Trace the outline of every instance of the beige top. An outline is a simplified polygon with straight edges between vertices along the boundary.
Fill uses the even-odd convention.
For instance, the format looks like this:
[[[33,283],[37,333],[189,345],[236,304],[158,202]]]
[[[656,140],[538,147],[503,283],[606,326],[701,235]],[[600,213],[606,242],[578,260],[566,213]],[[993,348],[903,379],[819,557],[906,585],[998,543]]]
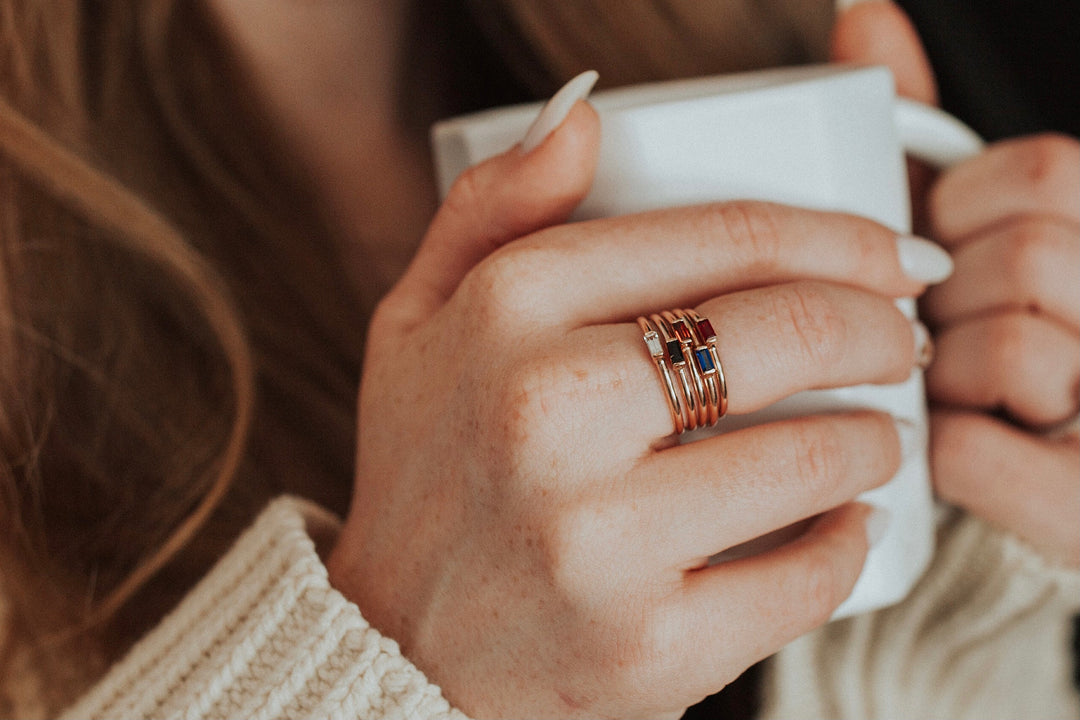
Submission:
[[[291,497],[275,501],[180,606],[132,650],[93,690],[64,714],[70,718],[244,717],[463,718],[400,652],[396,643],[370,628],[358,609],[330,586],[317,549],[332,542],[339,522],[314,505]],[[971,518],[956,514],[943,526],[940,551],[930,572],[908,601],[891,610],[834,623],[794,643],[770,662],[766,677],[764,718],[979,718],[1059,718],[1080,716],[1080,700],[1068,680],[1072,665],[1068,643],[1072,615],[1080,605],[1080,575],[1048,568],[1026,549]]]

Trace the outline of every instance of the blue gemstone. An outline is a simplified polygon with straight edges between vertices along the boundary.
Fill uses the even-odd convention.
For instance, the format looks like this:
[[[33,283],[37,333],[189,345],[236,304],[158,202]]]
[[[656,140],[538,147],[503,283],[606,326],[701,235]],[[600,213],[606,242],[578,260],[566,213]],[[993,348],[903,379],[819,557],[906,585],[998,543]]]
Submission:
[[[707,347],[701,347],[694,350],[695,355],[702,372],[709,372],[715,369],[715,367]]]

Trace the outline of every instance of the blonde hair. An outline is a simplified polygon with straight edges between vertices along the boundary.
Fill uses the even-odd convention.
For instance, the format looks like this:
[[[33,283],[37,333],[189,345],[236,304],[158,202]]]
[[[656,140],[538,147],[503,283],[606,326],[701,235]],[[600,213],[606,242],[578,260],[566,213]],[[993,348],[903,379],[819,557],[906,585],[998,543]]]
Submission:
[[[333,242],[291,167],[284,166],[241,71],[197,4],[162,0],[140,3],[71,3],[64,0],[4,0],[0,5],[0,570],[0,591],[6,603],[6,662],[40,668],[49,678],[43,711],[55,712],[163,614],[217,558],[266,500],[282,492],[301,492],[343,514],[351,488],[356,389],[365,313],[340,270]]]

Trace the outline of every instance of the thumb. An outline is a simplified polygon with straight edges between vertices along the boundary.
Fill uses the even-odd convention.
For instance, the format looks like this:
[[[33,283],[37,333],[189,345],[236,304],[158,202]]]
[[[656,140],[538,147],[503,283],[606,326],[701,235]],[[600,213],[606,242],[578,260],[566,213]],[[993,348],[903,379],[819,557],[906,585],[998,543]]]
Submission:
[[[937,105],[937,89],[929,60],[913,25],[905,13],[890,0],[869,0],[851,5],[838,15],[831,38],[830,57],[834,62],[883,65],[888,66],[895,77],[898,94],[931,105]]]
[[[504,244],[538,230],[565,222],[587,193],[592,183],[599,149],[600,123],[594,108],[582,101],[594,85],[597,73],[590,71],[571,80],[545,105],[522,143],[465,171],[451,187],[408,270],[391,294],[409,307],[403,320],[418,319],[439,308],[454,292],[464,276],[481,260]]]

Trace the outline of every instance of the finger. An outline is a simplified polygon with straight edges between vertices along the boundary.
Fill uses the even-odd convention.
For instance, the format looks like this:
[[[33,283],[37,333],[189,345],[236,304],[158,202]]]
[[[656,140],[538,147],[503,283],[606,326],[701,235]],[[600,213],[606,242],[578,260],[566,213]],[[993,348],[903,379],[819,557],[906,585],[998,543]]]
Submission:
[[[945,329],[938,335],[936,358],[926,373],[927,395],[937,403],[987,410],[1003,409],[1019,421],[1034,427],[1052,425],[1076,413],[1080,401],[1080,335],[1042,317],[1023,312],[1006,312],[961,323]]]
[[[1080,564],[1080,537],[1076,532],[1080,509],[1080,453],[1076,437],[1055,441],[1035,436],[983,414],[938,411],[931,414],[931,456],[932,476],[937,491],[943,499],[965,509],[997,526],[1013,533],[1043,552],[1074,567]]]
[[[701,305],[697,310],[711,321],[718,335],[718,352],[727,381],[729,416],[753,412],[799,391],[818,388],[843,387],[867,383],[896,383],[908,378],[916,364],[918,339],[910,322],[891,301],[861,290],[822,283],[799,282],[726,295]],[[563,387],[563,401],[573,405],[575,416],[587,427],[595,427],[598,434],[589,436],[636,454],[674,431],[664,384],[650,358],[638,327],[634,323],[584,328],[571,334],[563,352],[550,363],[548,384]]]
[[[946,324],[988,313],[1006,310],[1027,310],[1048,315],[1080,332],[1080,225],[1055,218],[1028,215],[1000,225],[967,241],[954,252],[954,274],[941,285],[929,289],[920,302],[923,317],[933,324]]]
[[[951,273],[951,259],[936,246],[914,238],[898,238],[896,233],[872,221],[850,215],[817,212],[761,202],[733,202],[657,211],[633,216],[602,219],[547,230],[506,247],[478,267],[471,277],[474,289],[512,304],[513,313],[527,315],[546,324],[567,327],[622,321],[665,308],[696,305],[706,299],[734,291],[802,278],[827,280],[867,288],[891,297],[914,296]]]
[[[903,453],[896,423],[884,413],[860,412],[802,417],[752,427],[651,454],[630,474],[628,491],[635,507],[644,509],[634,520],[640,529],[641,547],[632,555],[651,559],[660,567],[699,568],[707,558],[850,501],[859,494],[888,482],[899,469]]]
[[[1080,142],[1062,135],[1045,134],[1037,136],[1005,141],[990,146],[985,152],[946,171],[931,191],[930,204],[935,239],[950,247],[961,245],[967,237],[1012,217],[1031,214],[1056,216],[1070,223],[1080,223]]]
[[[687,684],[710,693],[734,679],[730,674],[732,666],[747,667],[773,653],[796,638],[825,623],[852,590],[863,565],[869,547],[867,529],[870,508],[860,504],[848,504],[824,515],[799,539],[768,553],[688,573],[682,593],[676,597],[680,605],[672,643],[680,649],[667,657],[683,657],[686,661],[670,670]]]
[[[517,147],[467,170],[455,181],[408,270],[394,291],[394,296],[411,306],[408,315],[418,319],[438,308],[455,290],[463,277],[474,265],[504,243],[545,227],[564,222],[587,193],[592,181],[599,147],[599,117],[586,102],[577,102],[561,124],[537,147],[526,153]]]
[[[898,94],[931,105],[937,105],[937,90],[932,68],[916,30],[904,12],[891,1],[859,2],[840,14],[835,22],[831,37],[830,58],[833,62],[865,65],[878,64],[889,67],[895,78]]]

